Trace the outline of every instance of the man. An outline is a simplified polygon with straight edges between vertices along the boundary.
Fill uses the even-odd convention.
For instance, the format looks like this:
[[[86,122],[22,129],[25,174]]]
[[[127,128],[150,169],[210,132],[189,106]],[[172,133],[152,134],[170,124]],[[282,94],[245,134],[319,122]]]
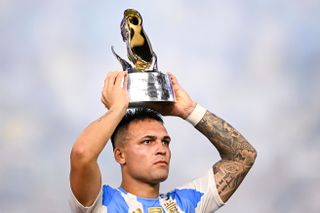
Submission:
[[[194,102],[180,85],[174,76],[170,73],[170,78],[176,97],[175,103],[161,107],[154,105],[149,106],[164,115],[177,116],[190,122],[198,130],[205,135],[220,153],[221,160],[215,163],[206,175],[172,191],[165,194],[159,194],[160,182],[165,181],[168,175],[171,152],[169,148],[170,138],[159,115],[153,111],[144,109],[127,112],[129,101],[127,89],[127,72],[121,71],[116,71],[108,74],[103,87],[101,100],[108,109],[108,111],[84,130],[74,144],[71,153],[71,161],[70,184],[73,196],[70,203],[73,212],[127,212],[131,213],[154,212],[213,212],[225,203],[236,190],[254,163],[256,156],[256,151],[237,130],[223,120]],[[97,158],[111,137],[113,142],[115,160],[121,165],[122,180],[120,188],[114,188],[107,185],[102,186],[102,180]]]

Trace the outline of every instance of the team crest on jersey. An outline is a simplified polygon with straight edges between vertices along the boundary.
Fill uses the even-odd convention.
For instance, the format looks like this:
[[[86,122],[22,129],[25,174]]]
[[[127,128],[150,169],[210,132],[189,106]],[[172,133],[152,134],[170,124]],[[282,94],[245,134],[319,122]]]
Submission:
[[[152,207],[148,208],[148,213],[163,213],[162,208],[158,207]]]
[[[177,206],[176,201],[172,200],[169,196],[165,195],[160,195],[162,199],[161,198],[161,203],[164,208],[165,208],[166,212],[171,213],[180,213],[180,212]]]
[[[166,209],[169,213],[179,213],[179,211],[176,205],[176,201],[175,203],[173,200],[169,200],[163,203],[163,204]]]

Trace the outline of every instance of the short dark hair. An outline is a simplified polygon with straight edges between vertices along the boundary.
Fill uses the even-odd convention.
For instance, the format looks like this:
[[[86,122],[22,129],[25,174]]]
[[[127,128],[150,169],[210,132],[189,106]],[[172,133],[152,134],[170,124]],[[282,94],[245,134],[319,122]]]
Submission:
[[[163,124],[164,123],[162,118],[161,114],[153,110],[147,108],[141,107],[137,107],[139,108],[132,108],[128,110],[127,111],[125,115],[117,126],[111,137],[111,139],[113,150],[115,149],[115,141],[118,134],[120,130],[124,129],[124,128],[128,127],[129,123],[133,122],[134,121],[140,121],[148,119],[155,120]]]

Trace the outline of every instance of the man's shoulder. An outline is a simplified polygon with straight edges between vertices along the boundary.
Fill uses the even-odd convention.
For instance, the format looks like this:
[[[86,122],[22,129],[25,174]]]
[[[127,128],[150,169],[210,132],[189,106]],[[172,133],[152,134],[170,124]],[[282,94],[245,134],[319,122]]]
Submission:
[[[118,196],[120,196],[120,194],[118,190],[114,188],[109,185],[103,185],[102,190],[103,194],[102,192],[102,199],[104,204],[107,205],[112,201],[112,199]]]
[[[195,208],[200,201],[202,196],[204,195],[204,193],[196,189],[188,188],[177,188],[173,190],[164,194],[161,194],[160,197],[165,207],[166,205],[166,203],[172,203],[173,201],[178,204],[178,206],[186,208],[186,207],[191,208]]]

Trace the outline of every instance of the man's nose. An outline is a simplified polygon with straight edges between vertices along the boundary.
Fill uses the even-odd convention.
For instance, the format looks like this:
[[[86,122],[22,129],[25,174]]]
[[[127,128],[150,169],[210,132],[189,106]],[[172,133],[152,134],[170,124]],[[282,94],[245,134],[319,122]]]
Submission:
[[[158,140],[156,146],[156,154],[160,154],[163,155],[167,154],[168,150],[168,146],[164,144],[161,140]]]

